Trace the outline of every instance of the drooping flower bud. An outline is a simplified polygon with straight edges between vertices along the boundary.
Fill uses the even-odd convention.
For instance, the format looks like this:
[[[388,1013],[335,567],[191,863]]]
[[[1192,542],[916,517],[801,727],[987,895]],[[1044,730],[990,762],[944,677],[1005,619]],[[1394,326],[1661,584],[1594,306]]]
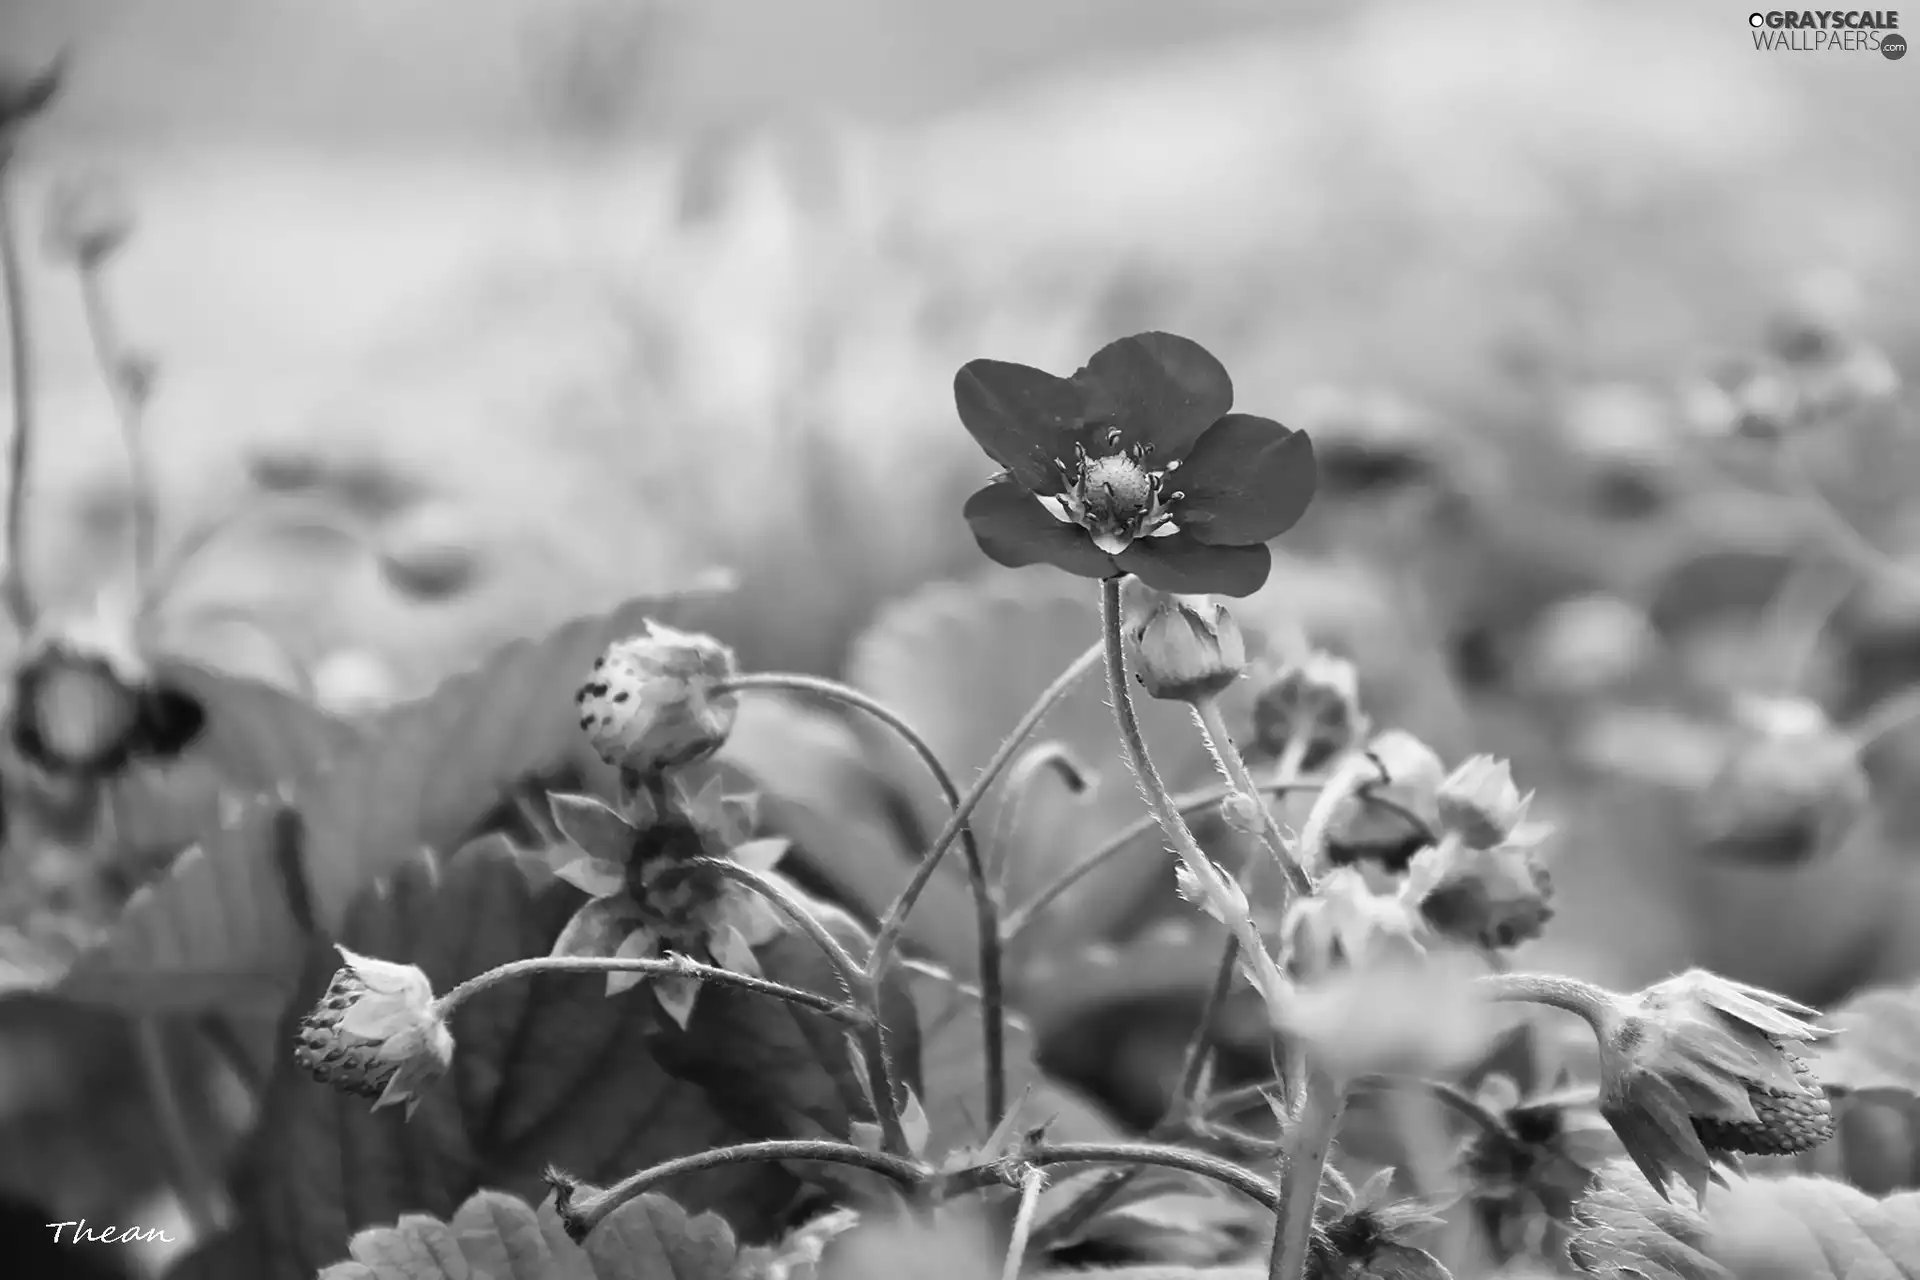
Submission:
[[[576,695],[581,724],[600,755],[611,765],[645,777],[710,756],[722,746],[732,730],[738,701],[731,693],[716,694],[713,689],[736,673],[733,651],[711,636],[682,632],[651,621],[644,633],[613,644],[594,664],[592,675]]]
[[[404,1102],[410,1117],[424,1092],[450,1068],[454,1046],[453,1037],[436,1009],[430,979],[417,967],[359,955],[342,946],[338,948],[345,963],[334,975],[326,994],[303,1019],[294,1058],[318,1080],[346,1092],[377,1099],[373,1109]]]
[[[1302,766],[1310,768],[1353,746],[1367,733],[1367,720],[1359,704],[1358,674],[1353,662],[1318,649],[1280,668],[1256,696],[1253,707],[1255,746],[1261,753],[1279,757],[1296,738],[1304,737],[1307,746]]]
[[[1144,610],[1129,632],[1137,658],[1137,677],[1154,698],[1197,702],[1217,695],[1233,683],[1245,669],[1248,661],[1244,638],[1227,608],[1208,596],[1182,596],[1149,591],[1143,593]]]
[[[122,247],[133,231],[134,213],[123,186],[105,174],[91,173],[66,177],[55,183],[48,197],[46,232],[49,253],[60,260],[71,261],[87,271],[97,268]]]
[[[1486,754],[1471,756],[1442,781],[1435,794],[1441,826],[1460,837],[1471,849],[1490,849],[1505,841],[1524,817],[1531,797],[1522,797],[1512,778],[1509,762]]]

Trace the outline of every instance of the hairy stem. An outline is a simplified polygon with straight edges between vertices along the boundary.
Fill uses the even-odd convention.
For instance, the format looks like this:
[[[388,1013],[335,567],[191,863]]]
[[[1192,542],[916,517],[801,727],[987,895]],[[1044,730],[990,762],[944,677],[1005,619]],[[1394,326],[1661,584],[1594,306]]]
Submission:
[[[1232,886],[1198,844],[1168,792],[1149,755],[1128,686],[1122,628],[1121,579],[1111,577],[1101,582],[1103,639],[1109,693],[1124,751],[1146,804],[1198,888],[1234,934],[1270,1010],[1278,1017],[1284,1004],[1286,981],[1267,951],[1247,908],[1245,896]]]
[[[857,1045],[886,1152],[903,1155],[910,1149],[902,1126],[898,1093],[895,1089],[880,1000],[881,970],[861,967],[812,913],[790,896],[778,883],[729,859],[701,859],[695,861],[755,890],[793,920],[828,957],[851,1001],[871,1015],[858,1030]]]
[[[25,546],[26,497],[35,428],[31,339],[23,265],[9,175],[14,157],[12,140],[0,135],[0,291],[7,320],[12,411],[6,515],[4,577],[0,577],[0,597],[19,634],[30,633],[36,619],[34,605],[26,583]]]
[[[1038,1167],[1028,1167],[1021,1177],[1021,1195],[1002,1270],[1002,1280],[1019,1280],[1046,1176],[1045,1171]]]
[[[1297,1120],[1289,1137],[1276,1218],[1276,1232],[1268,1270],[1269,1280],[1303,1280],[1323,1175],[1346,1102],[1345,1087],[1322,1070],[1312,1068],[1308,1070]]]
[[[989,1107],[996,1123],[1005,1103],[1004,992],[999,902],[989,883],[977,838],[969,823],[962,821],[957,832],[976,913],[978,980],[982,995],[983,1043]],[[889,728],[912,750],[934,780],[951,812],[958,812],[964,800],[950,772],[926,739],[894,709],[847,684],[809,675],[785,673],[753,673],[726,681],[719,690],[756,688],[800,692],[834,700],[863,712]],[[877,968],[868,971],[876,983],[881,975]]]
[[[1592,1027],[1597,1037],[1605,1039],[1619,1019],[1618,1004],[1620,997],[1602,987],[1566,976],[1550,974],[1508,974],[1486,975],[1475,980],[1475,986],[1491,1000],[1503,1002],[1524,1002],[1540,1004],[1576,1014]]]
[[[1216,764],[1234,791],[1255,803],[1263,817],[1262,840],[1271,856],[1287,875],[1290,892],[1299,897],[1312,892],[1311,881],[1299,863],[1278,821],[1233,739],[1217,698],[1209,696],[1195,702],[1193,711],[1203,739]],[[1278,782],[1296,782],[1310,742],[1304,734],[1296,734],[1287,744],[1278,773]]]
[[[919,1194],[931,1180],[928,1172],[915,1162],[896,1156],[870,1151],[845,1143],[814,1140],[769,1140],[714,1149],[658,1164],[603,1190],[588,1190],[554,1173],[548,1176],[556,1191],[556,1209],[569,1236],[576,1242],[583,1241],[608,1215],[662,1183],[678,1177],[728,1165],[782,1161],[802,1161],[840,1164],[868,1171],[889,1179],[910,1194]]]
[[[552,973],[598,973],[631,972],[654,976],[688,977],[765,995],[803,1006],[857,1027],[872,1021],[868,1011],[832,998],[761,978],[737,973],[679,956],[651,959],[621,957],[543,956],[509,962],[462,982],[434,1001],[435,1014],[444,1019],[458,1006],[480,992],[505,982]]]
[[[156,501],[144,429],[142,394],[132,383],[127,352],[122,344],[105,288],[104,272],[100,264],[84,262],[79,266],[79,281],[85,317],[95,356],[106,382],[121,431],[129,469],[132,549],[136,598],[152,571],[157,524]]]
[[[1279,1205],[1279,1194],[1269,1182],[1239,1165],[1205,1153],[1174,1146],[1143,1142],[1139,1143],[1080,1143],[1036,1144],[1018,1152],[1018,1160],[1033,1167],[1069,1164],[1101,1165],[1105,1164],[1161,1166],[1208,1177],[1243,1194],[1271,1211]],[[995,1161],[966,1168],[944,1176],[948,1192],[968,1191],[994,1185],[1005,1185],[1008,1177],[1005,1161]]]
[[[1081,655],[1046,688],[1004,740],[957,805],[879,927],[867,969],[871,986],[878,982],[899,943],[908,914],[929,883],[946,851],[952,846],[993,783],[1000,778],[1050,710],[1064,697],[1100,657],[1098,645]],[[1003,940],[997,919],[994,924],[995,986],[989,990],[984,971],[981,976],[988,1112],[987,1123],[996,1127],[1007,1110],[1004,1049],[1005,1020],[1004,995],[1000,988],[997,962]]]

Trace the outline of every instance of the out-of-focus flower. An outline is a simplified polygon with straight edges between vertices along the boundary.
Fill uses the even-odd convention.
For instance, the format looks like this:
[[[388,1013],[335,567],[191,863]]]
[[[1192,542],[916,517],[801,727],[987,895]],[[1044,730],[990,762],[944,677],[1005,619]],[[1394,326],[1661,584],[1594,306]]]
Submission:
[[[1237,680],[1247,664],[1246,644],[1237,623],[1225,605],[1204,596],[1171,595],[1148,588],[1141,593],[1140,612],[1129,633],[1137,656],[1136,675],[1149,694],[1155,698],[1195,702],[1214,697]]]
[[[1831,1034],[1809,1021],[1817,1012],[1784,997],[1694,969],[1620,1000],[1600,1044],[1601,1112],[1645,1176],[1664,1195],[1676,1174],[1699,1196],[1714,1173],[1713,1164],[1735,1153],[1792,1154],[1818,1146],[1833,1134],[1832,1109],[1823,1088],[1788,1046],[1816,1042]]]
[[[1802,413],[1799,388],[1790,370],[1776,360],[1743,356],[1728,360],[1682,386],[1680,396],[1683,417],[1696,433],[1708,439],[1736,438],[1759,442],[1778,442],[1798,427]]]
[[[1518,832],[1515,838],[1483,850],[1455,838],[1421,851],[1413,857],[1402,893],[1432,931],[1458,944],[1491,950],[1511,948],[1539,937],[1554,914],[1552,877],[1538,855],[1538,844],[1547,832],[1543,825]]]
[[[89,271],[100,266],[127,242],[134,228],[134,213],[123,184],[106,174],[94,173],[65,177],[55,183],[49,195],[46,222],[47,249],[55,258],[72,262]]]
[[[1437,791],[1447,772],[1438,755],[1420,739],[1401,729],[1382,731],[1368,743],[1366,758],[1378,776],[1356,794],[1343,799],[1335,810],[1327,831],[1328,858],[1335,864],[1376,869],[1390,879],[1405,872],[1410,858],[1434,841],[1438,826]]]
[[[753,977],[761,973],[753,950],[776,936],[786,923],[766,899],[703,860],[728,859],[757,872],[769,872],[788,849],[784,838],[742,839],[748,822],[737,797],[727,796],[717,775],[697,788],[677,775],[636,796],[629,814],[622,814],[589,795],[555,795],[551,802],[555,822],[568,842],[549,851],[555,875],[589,895],[554,944],[552,954],[654,959],[673,953]],[[645,981],[669,1016],[685,1027],[699,990],[699,980],[679,974],[608,973],[607,992],[611,996]]]
[[[1460,1166],[1470,1176],[1471,1200],[1485,1232],[1509,1257],[1544,1254],[1544,1234],[1552,1223],[1567,1223],[1604,1164],[1617,1152],[1611,1131],[1598,1112],[1593,1090],[1558,1086],[1550,1093],[1525,1096],[1510,1078],[1494,1074],[1483,1083],[1473,1101],[1498,1122],[1497,1128],[1476,1126],[1460,1150]]]
[[[1512,778],[1510,762],[1483,754],[1470,757],[1442,781],[1435,795],[1441,826],[1475,849],[1489,849],[1507,841],[1525,817],[1532,796],[1522,796]]]
[[[1835,726],[1819,706],[1803,699],[1750,697],[1739,702],[1733,744],[1716,778],[1709,784],[1695,809],[1704,850],[1714,854],[1766,862],[1797,862],[1833,853],[1871,807],[1870,784],[1853,741]]]
[[[1425,954],[1422,923],[1397,896],[1376,893],[1357,869],[1339,866],[1323,877],[1312,895],[1293,901],[1280,927],[1287,970],[1294,979],[1304,981],[1387,957],[1415,959]]]
[[[1297,422],[1314,438],[1321,483],[1330,499],[1375,498],[1430,484],[1445,473],[1449,450],[1455,443],[1438,417],[1390,390],[1314,387],[1302,393],[1297,403]]]
[[[1636,520],[1665,510],[1684,478],[1685,439],[1673,407],[1653,390],[1631,383],[1604,383],[1581,388],[1565,403],[1560,420],[1560,435],[1592,478],[1591,500],[1604,517]]]
[[[1544,610],[1529,629],[1518,662],[1520,678],[1530,690],[1565,696],[1591,695],[1614,689],[1647,667],[1659,650],[1659,636],[1645,610],[1614,595],[1594,594],[1565,599]]]
[[[1308,1280],[1450,1280],[1450,1274],[1432,1254],[1407,1242],[1414,1234],[1438,1227],[1443,1220],[1427,1206],[1418,1202],[1392,1199],[1393,1170],[1381,1170],[1341,1202],[1324,1203],[1309,1245],[1307,1272]]]
[[[65,75],[67,59],[63,54],[42,67],[30,69],[18,64],[11,59],[0,60],[0,158],[4,158],[4,149],[9,143],[8,135],[46,109],[60,90]]]
[[[1472,980],[1485,969],[1460,952],[1440,950],[1416,958],[1395,947],[1354,966],[1331,969],[1298,985],[1287,1002],[1278,1029],[1303,1044],[1311,1060],[1335,1077],[1349,1079],[1370,1075],[1445,1076],[1482,1056],[1497,1030],[1491,1006],[1476,990]]]
[[[1108,344],[1069,379],[1026,366],[991,360],[971,360],[955,377],[955,396],[960,419],[976,441],[1006,471],[967,500],[964,513],[983,552],[1010,568],[1045,563],[1084,577],[1102,579],[1130,573],[1156,589],[1181,594],[1250,595],[1266,581],[1271,561],[1266,545],[1302,517],[1316,488],[1314,455],[1308,437],[1262,417],[1231,413],[1232,383],[1217,359],[1191,340],[1163,333],[1144,333]]]
[[[737,697],[713,689],[736,673],[733,651],[711,636],[687,633],[650,621],[644,633],[615,643],[594,663],[592,674],[576,695],[582,725],[599,754],[611,765],[643,777],[706,758],[722,746],[731,732],[737,711]]]
[[[443,601],[468,591],[480,571],[481,561],[475,545],[477,534],[473,522],[451,504],[432,502],[420,505],[384,527],[378,554],[379,569],[390,585],[406,597],[421,602]]]
[[[318,1080],[349,1093],[377,1099],[374,1109],[405,1102],[409,1118],[423,1095],[451,1066],[454,1040],[437,1010],[429,978],[415,966],[362,956],[339,946],[344,964],[333,976],[326,994],[302,1020],[295,1060]]]
[[[1260,755],[1281,758],[1296,737],[1305,740],[1302,768],[1312,769],[1356,745],[1367,733],[1368,721],[1359,704],[1358,673],[1352,662],[1316,648],[1261,677],[1261,687],[1253,703],[1254,741],[1251,745]]]

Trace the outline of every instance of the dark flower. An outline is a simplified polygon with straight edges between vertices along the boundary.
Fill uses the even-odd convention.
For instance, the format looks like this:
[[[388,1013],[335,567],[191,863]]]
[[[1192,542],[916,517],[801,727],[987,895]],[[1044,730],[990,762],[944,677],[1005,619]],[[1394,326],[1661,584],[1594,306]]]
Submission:
[[[1315,461],[1308,438],[1266,418],[1230,413],[1233,386],[1223,366],[1197,343],[1167,333],[1147,333],[1119,340],[1099,350],[1069,379],[1026,366],[991,360],[970,361],[955,377],[955,395],[960,419],[982,448],[1007,471],[969,498],[964,513],[981,548],[996,562],[1015,568],[1042,562],[1096,580],[1132,573],[1148,585],[1171,593],[1248,596],[1263,586],[1271,566],[1266,543],[1289,529],[1304,513],[1315,491]]]

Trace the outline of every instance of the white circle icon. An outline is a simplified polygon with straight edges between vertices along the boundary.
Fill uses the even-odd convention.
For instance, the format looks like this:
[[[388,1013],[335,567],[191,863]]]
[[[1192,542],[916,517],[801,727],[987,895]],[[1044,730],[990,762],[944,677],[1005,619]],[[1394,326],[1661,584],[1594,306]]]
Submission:
[[[1751,27],[1757,28],[1762,27],[1765,23],[1765,15],[1758,12],[1750,13],[1749,22]]]

